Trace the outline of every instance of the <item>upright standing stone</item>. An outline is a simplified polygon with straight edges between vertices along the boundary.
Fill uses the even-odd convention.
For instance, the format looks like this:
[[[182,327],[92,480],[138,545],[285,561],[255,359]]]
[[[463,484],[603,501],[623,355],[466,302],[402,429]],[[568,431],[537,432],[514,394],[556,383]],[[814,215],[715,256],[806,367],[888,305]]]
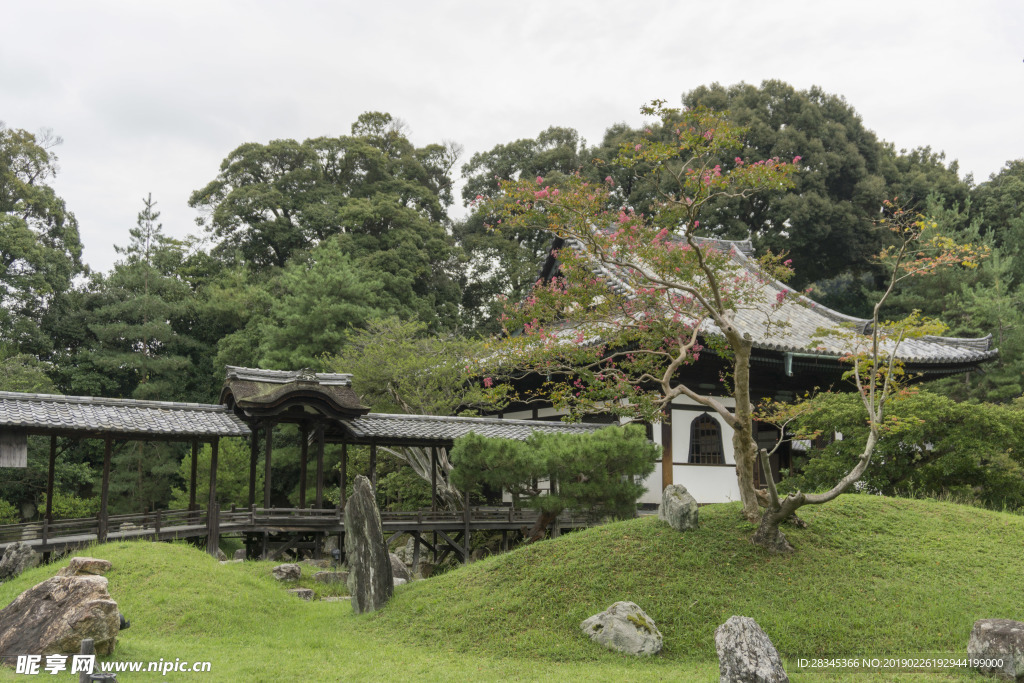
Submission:
[[[732,616],[715,631],[715,642],[720,664],[720,683],[788,683],[789,679],[784,670],[779,654],[767,635],[752,617]]]
[[[345,536],[345,552],[349,567],[348,587],[352,600],[353,611],[357,614],[376,610],[384,606],[393,594],[393,577],[391,559],[384,540],[379,511],[376,504],[374,491],[369,479],[363,476],[356,476],[353,493],[346,503],[344,514]]]
[[[698,506],[695,500],[682,485],[672,484],[664,488],[663,499],[659,512],[659,518],[669,523],[672,528],[678,531],[684,531],[698,528]]]

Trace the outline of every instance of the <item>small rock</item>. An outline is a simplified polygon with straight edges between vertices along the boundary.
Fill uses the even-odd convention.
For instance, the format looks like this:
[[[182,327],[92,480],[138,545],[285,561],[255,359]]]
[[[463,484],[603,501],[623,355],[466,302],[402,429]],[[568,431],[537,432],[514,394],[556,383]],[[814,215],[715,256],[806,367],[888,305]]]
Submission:
[[[112,564],[107,560],[89,557],[73,557],[67,566],[58,572],[58,576],[93,575],[103,575],[112,568]]]
[[[398,586],[404,585],[408,582],[407,581],[406,579],[399,578],[395,578],[393,582],[393,586],[397,587]]]
[[[120,616],[117,604],[108,593],[108,581],[105,577],[93,575],[61,576],[57,575],[25,591],[0,612],[0,659],[10,661],[17,655],[79,654],[82,639],[91,638],[95,641],[96,654],[106,655],[113,652],[120,627]]]
[[[396,579],[402,578],[406,581],[411,581],[412,577],[408,568],[402,560],[394,553],[390,553],[389,556],[391,564],[393,577]]]
[[[8,546],[0,559],[0,581],[8,580],[19,575],[25,570],[36,567],[39,563],[39,555],[27,544],[18,541]]]
[[[233,559],[238,560],[246,560],[247,552],[245,548],[238,548],[233,554]]]
[[[969,659],[987,660],[994,665],[1001,662],[1001,666],[979,667],[978,671],[985,674],[992,674],[1012,680],[1024,680],[1024,623],[1007,619],[983,619],[975,622],[970,635],[967,650]]]
[[[338,571],[321,571],[315,573],[313,577],[315,581],[327,584],[342,583],[347,583],[348,577],[348,572]]]
[[[301,568],[296,564],[282,564],[272,568],[272,573],[275,579],[279,581],[291,581],[298,580],[301,576]]]
[[[330,561],[323,559],[318,560],[316,559],[305,559],[300,563],[309,566],[324,569],[330,568]]]
[[[320,601],[327,602],[342,602],[351,600],[351,596],[326,596],[320,598]]]
[[[311,601],[314,595],[313,590],[308,588],[295,588],[293,589],[288,589],[287,592],[303,600],[307,601]]]
[[[615,603],[605,611],[590,617],[581,623],[581,630],[594,641],[610,649],[634,655],[651,655],[660,653],[663,643],[663,638],[654,621],[635,603],[624,601]]]
[[[220,561],[225,561],[228,559],[225,553],[218,547],[216,550],[216,559]]]
[[[659,518],[669,523],[672,528],[678,531],[698,529],[698,506],[695,500],[682,485],[672,484],[664,488],[663,495],[663,500],[659,510]]]
[[[783,668],[778,652],[766,634],[752,617],[733,616],[715,630],[715,642],[720,664],[720,683],[788,683],[789,679]]]

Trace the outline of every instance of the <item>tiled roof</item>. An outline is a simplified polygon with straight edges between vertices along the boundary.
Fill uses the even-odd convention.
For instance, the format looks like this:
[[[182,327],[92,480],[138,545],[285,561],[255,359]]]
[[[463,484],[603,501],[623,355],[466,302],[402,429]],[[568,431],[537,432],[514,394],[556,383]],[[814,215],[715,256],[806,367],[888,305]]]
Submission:
[[[152,401],[8,392],[0,392],[0,428],[16,428],[30,430],[47,430],[51,432],[110,434],[163,437],[181,436],[184,441],[191,437],[247,436],[252,432],[233,412],[220,405]]]
[[[589,433],[609,425],[605,424],[571,423],[530,420],[508,420],[491,418],[422,416],[416,415],[371,413],[362,416],[340,420],[341,424],[358,440],[387,442],[420,440],[427,442],[449,443],[459,437],[473,432],[482,436],[520,440],[526,440],[533,432],[556,433]]]
[[[802,295],[788,298],[777,308],[772,309],[778,293],[793,291],[784,284],[765,275],[752,258],[753,250],[750,240],[736,241],[701,239],[701,243],[729,253],[732,259],[748,271],[764,281],[765,295],[762,302],[752,303],[735,313],[736,325],[752,339],[755,348],[820,355],[824,358],[834,358],[845,354],[851,349],[838,337],[815,338],[813,334],[820,329],[837,329],[845,325],[866,334],[872,321],[846,315],[822,305]],[[994,358],[999,352],[991,347],[991,335],[980,338],[960,338],[929,336],[901,341],[896,356],[905,362],[936,365],[978,363]],[[593,271],[607,282],[617,293],[629,295],[632,289],[614,267],[594,265]],[[719,335],[721,331],[712,322],[706,320],[702,332]]]
[[[308,381],[324,386],[351,386],[352,375],[345,373],[317,373],[307,369],[295,371],[270,370],[232,366],[226,366],[226,379],[231,380],[237,380],[276,384],[285,384],[296,381]]]

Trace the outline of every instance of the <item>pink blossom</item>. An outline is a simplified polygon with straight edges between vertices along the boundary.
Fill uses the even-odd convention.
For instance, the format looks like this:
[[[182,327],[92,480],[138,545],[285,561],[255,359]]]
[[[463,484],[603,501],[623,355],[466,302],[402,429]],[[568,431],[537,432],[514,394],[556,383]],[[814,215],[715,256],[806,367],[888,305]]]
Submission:
[[[494,382],[492,378],[490,377],[486,377],[483,379],[483,383],[485,387],[485,388],[489,388],[493,386]]]
[[[784,301],[786,297],[786,292],[784,291],[779,291],[776,296],[776,300],[777,304],[780,304]]]
[[[799,162],[802,158],[800,155],[794,157],[792,163],[795,164]]]
[[[639,151],[641,148],[641,144],[636,144],[635,147],[635,151]]]
[[[604,180],[604,182],[610,185],[614,185],[614,181],[611,176],[607,176]]]
[[[543,182],[543,178],[541,176],[537,176],[536,178],[536,182],[537,184],[541,184]]]
[[[783,265],[787,266],[791,266],[792,264],[792,259],[788,259],[783,262]]]

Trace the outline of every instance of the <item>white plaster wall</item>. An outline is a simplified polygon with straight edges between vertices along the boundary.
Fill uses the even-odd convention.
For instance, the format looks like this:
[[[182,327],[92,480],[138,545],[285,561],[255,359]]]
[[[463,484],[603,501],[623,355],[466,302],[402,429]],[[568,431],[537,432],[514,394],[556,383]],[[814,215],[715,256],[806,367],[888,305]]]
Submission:
[[[734,467],[728,466],[700,465],[675,465],[673,473],[673,483],[680,484],[685,487],[698,503],[722,503],[740,500],[739,489]]]
[[[715,503],[739,500],[739,491],[734,467],[709,465],[688,465],[692,423],[703,411],[672,409],[673,483],[683,485],[698,503]],[[722,438],[724,460],[727,465],[734,465],[733,429],[724,423],[718,414],[708,409],[707,414],[718,422]],[[687,397],[677,397],[673,402],[673,406],[699,406],[700,404]],[[728,408],[734,408],[735,400],[731,397],[720,397],[719,401]]]

